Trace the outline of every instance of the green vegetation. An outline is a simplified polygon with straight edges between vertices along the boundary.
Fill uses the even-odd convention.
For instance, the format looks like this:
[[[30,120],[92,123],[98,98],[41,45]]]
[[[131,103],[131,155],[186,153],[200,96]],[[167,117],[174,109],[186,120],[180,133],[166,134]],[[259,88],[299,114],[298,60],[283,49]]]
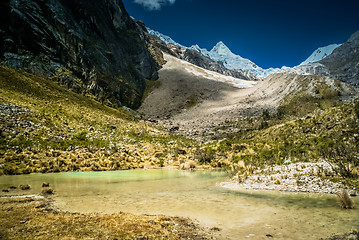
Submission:
[[[300,91],[292,95],[287,96],[282,100],[281,105],[278,109],[278,113],[277,113],[279,117],[286,116],[302,116],[312,112],[318,109],[326,109],[332,107],[337,106],[341,103],[339,99],[340,95],[340,91],[336,90],[332,88],[326,84],[320,82],[313,87],[312,91]]]
[[[241,173],[239,174],[250,175],[253,169],[259,169],[269,165],[280,165],[286,162],[315,162],[321,160],[325,160],[331,164],[336,175],[334,176],[322,176],[335,181],[342,181],[347,184],[359,187],[359,121],[358,116],[359,100],[341,105],[335,101],[335,102],[327,105],[339,105],[334,107],[329,107],[315,108],[311,111],[307,108],[308,111],[303,112],[296,117],[292,115],[295,109],[294,104],[292,109],[288,106],[288,101],[284,100],[285,108],[281,104],[282,114],[279,116],[274,113],[270,114],[267,110],[260,116],[227,123],[227,126],[222,126],[222,130],[227,127],[240,129],[235,133],[230,133],[219,138],[226,138],[222,141],[214,142],[207,146],[213,149],[216,153],[217,157],[213,161],[220,161],[222,166],[233,172],[232,174]],[[300,107],[303,102],[296,102]],[[303,99],[305,103],[309,99]]]
[[[46,78],[2,66],[0,66],[0,106],[4,114],[0,116],[0,174],[25,174],[35,172],[86,171],[100,171],[139,168],[152,168],[171,165],[177,167],[193,158],[193,149],[197,144],[197,142],[156,129],[144,122],[133,117],[124,109],[117,109],[106,106],[88,97],[73,92]],[[177,155],[178,149],[186,150],[187,155]],[[160,158],[155,157],[158,152],[162,153]]]
[[[344,180],[347,184],[358,185],[359,171],[359,100],[343,104],[340,100],[340,84],[332,88],[320,82],[313,85],[311,91],[300,91],[296,94],[283,99],[277,112],[264,110],[260,116],[242,119],[235,122],[228,122],[219,128],[223,130],[232,129],[238,130],[225,133],[212,141],[205,143],[187,139],[155,128],[141,120],[136,119],[124,109],[117,109],[106,106],[88,97],[77,94],[45,78],[5,67],[0,67],[0,106],[5,114],[0,116],[4,121],[0,121],[0,174],[24,174],[34,172],[85,171],[101,171],[140,168],[151,168],[171,166],[179,168],[216,167],[225,168],[234,173],[238,172],[249,175],[256,169],[271,165],[282,164],[286,162],[311,162],[325,160],[332,164],[337,176],[324,176],[335,181]],[[148,93],[160,83],[148,81]],[[190,97],[187,102],[189,107],[196,105],[198,100]]]

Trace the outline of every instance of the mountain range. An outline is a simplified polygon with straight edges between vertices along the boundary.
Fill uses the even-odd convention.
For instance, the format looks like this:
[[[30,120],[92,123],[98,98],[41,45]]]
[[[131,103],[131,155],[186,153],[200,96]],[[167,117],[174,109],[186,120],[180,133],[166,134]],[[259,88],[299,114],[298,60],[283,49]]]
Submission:
[[[244,80],[254,80],[263,79],[272,74],[279,73],[294,73],[304,75],[319,74],[335,78],[353,85],[358,86],[358,64],[359,32],[353,34],[349,40],[341,45],[335,44],[320,48],[298,66],[291,68],[285,67],[264,69],[253,62],[234,53],[221,40],[210,50],[195,45],[188,47],[179,44],[170,37],[146,27],[144,23],[131,18],[125,9],[121,0],[102,0],[95,3],[82,0],[66,1],[21,0],[17,1],[6,0],[0,3],[0,61],[8,66],[33,72],[43,74],[77,92],[87,95],[91,95],[101,102],[114,106],[127,106],[135,109],[140,106],[147,85],[145,80],[156,80],[158,76],[158,71],[165,63],[162,52],[164,52],[208,70]]]
[[[234,53],[221,41],[216,44],[210,51],[204,48],[202,48],[197,44],[190,47],[186,47],[176,42],[172,38],[157,31],[147,28],[149,34],[159,37],[162,41],[168,44],[179,47],[179,48],[195,50],[204,56],[218,62],[222,62],[225,68],[232,70],[238,70],[247,73],[246,75],[252,76],[255,78],[263,79],[272,74],[282,72],[294,72],[300,74],[310,74],[315,73],[311,69],[310,64],[318,62],[331,55],[333,51],[337,48],[341,46],[341,44],[333,44],[323,47],[316,49],[307,59],[297,66],[291,68],[283,66],[282,68],[272,68],[264,69],[259,66],[250,60],[242,57]],[[195,64],[197,63],[191,62]]]

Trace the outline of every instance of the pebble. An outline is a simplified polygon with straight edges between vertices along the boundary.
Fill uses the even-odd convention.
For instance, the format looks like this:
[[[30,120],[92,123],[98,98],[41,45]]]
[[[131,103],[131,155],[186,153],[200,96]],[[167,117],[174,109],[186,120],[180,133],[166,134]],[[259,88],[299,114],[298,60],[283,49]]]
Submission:
[[[293,192],[325,193],[333,194],[336,193],[340,193],[344,187],[344,186],[341,182],[335,183],[327,179],[320,178],[318,172],[324,172],[327,176],[334,175],[332,168],[327,162],[323,161],[315,163],[308,163],[304,162],[294,163],[289,163],[286,165],[279,165],[255,171],[252,175],[238,181],[242,176],[236,176],[229,181],[219,184],[223,187],[229,189],[252,189],[273,190]],[[357,190],[349,190],[349,194],[357,194]]]

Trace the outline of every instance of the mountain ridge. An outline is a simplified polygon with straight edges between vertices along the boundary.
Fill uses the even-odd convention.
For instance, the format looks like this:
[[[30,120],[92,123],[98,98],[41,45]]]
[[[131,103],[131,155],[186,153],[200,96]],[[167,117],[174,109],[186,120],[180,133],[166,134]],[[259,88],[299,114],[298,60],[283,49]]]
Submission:
[[[261,68],[250,60],[242,57],[233,53],[223,42],[224,41],[219,41],[209,52],[207,49],[201,48],[197,45],[192,46],[191,48],[214,60],[215,61],[219,61],[223,62],[225,67],[229,69],[233,69],[245,71],[259,78],[264,78],[273,73],[277,72],[279,70],[273,68],[265,69]]]
[[[321,62],[327,62],[326,59],[336,52],[337,49],[343,46],[343,44],[332,44],[316,49],[308,58],[298,65],[293,67],[272,68],[264,69],[260,67],[250,60],[235,54],[225,45],[223,41],[219,41],[216,45],[215,44],[209,52],[206,48],[202,48],[197,44],[193,45],[190,47],[185,47],[167,36],[156,31],[157,36],[159,36],[166,42],[178,47],[184,47],[184,51],[189,49],[193,50],[214,61],[223,63],[224,67],[230,70],[238,70],[242,71],[244,75],[252,79],[256,78],[263,79],[272,74],[286,72],[306,75],[311,74],[323,74],[327,76],[337,77],[340,81],[344,79],[347,82],[356,82],[356,80],[350,81],[346,78],[355,78],[355,74],[350,76],[342,77],[337,74],[333,70],[329,71]],[[355,42],[359,34],[355,33],[348,40],[348,42]],[[196,64],[198,64],[192,58],[181,58]],[[199,66],[212,70],[207,66],[199,64]],[[332,65],[337,61],[332,60]],[[339,61],[343,62],[344,58]],[[225,71],[221,70],[223,74]],[[168,41],[169,38],[172,41]]]

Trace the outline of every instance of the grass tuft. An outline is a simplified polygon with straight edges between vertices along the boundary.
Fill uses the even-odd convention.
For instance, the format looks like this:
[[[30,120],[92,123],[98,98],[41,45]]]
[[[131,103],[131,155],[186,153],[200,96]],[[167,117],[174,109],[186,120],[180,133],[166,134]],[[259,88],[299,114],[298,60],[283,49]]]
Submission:
[[[342,208],[347,209],[353,209],[354,207],[354,202],[350,197],[347,190],[345,189],[341,192],[343,193],[337,193],[338,198],[340,202]]]

